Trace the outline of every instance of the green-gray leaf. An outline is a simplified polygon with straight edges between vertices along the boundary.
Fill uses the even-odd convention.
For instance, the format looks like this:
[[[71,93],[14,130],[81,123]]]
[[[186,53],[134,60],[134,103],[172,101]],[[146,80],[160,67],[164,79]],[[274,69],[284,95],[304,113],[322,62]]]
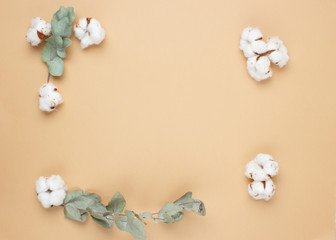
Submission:
[[[66,7],[61,6],[59,10],[55,13],[51,21],[51,27],[53,35],[58,35],[62,37],[70,37],[72,32],[72,23],[75,17],[74,12],[72,7],[64,8]]]
[[[128,231],[126,230],[127,222],[127,217],[125,216],[116,216],[115,218],[115,222],[118,229],[122,231]]]
[[[199,200],[194,200],[193,208],[196,213],[201,216],[205,216],[206,214],[206,210],[203,202]]]
[[[95,222],[99,224],[105,228],[112,228],[113,224],[113,219],[111,215],[105,214],[108,213],[106,208],[103,204],[99,203],[96,203],[96,204],[89,207],[88,209],[90,213],[92,218]]]
[[[57,50],[57,55],[61,58],[65,58],[66,57],[66,53],[64,49],[60,50]]]
[[[85,221],[88,215],[86,212],[83,212],[78,209],[78,208],[73,205],[69,204],[70,205],[65,205],[64,210],[65,217],[78,221],[83,222]]]
[[[188,192],[185,194],[177,200],[174,203],[180,206],[184,209],[188,211],[192,211],[193,205],[192,192]]]
[[[87,209],[92,206],[97,204],[100,200],[100,198],[97,194],[91,193],[84,193],[80,190],[76,190],[76,191],[69,192],[66,196],[64,201],[65,209],[65,216],[72,219],[79,221],[85,221],[85,220],[87,216]]]
[[[130,211],[125,211],[125,213],[127,217],[127,221],[126,230],[131,233],[132,236],[139,239],[146,239],[146,233],[144,227],[141,223],[141,222],[136,219],[134,213]]]
[[[53,76],[61,76],[63,74],[64,66],[64,62],[58,57],[56,57],[51,60],[46,62],[49,70],[49,73]]]
[[[72,42],[71,39],[67,38],[64,38],[63,41],[63,48],[65,48],[71,45]]]
[[[113,196],[113,197],[111,201],[109,202],[107,206],[107,210],[111,212],[115,215],[117,215],[123,212],[124,208],[126,204],[124,197],[118,192]]]
[[[161,221],[165,223],[170,224],[179,221],[183,218],[183,211],[182,213],[183,208],[177,204],[168,202],[168,204],[167,202],[161,210],[160,210],[158,215]]]

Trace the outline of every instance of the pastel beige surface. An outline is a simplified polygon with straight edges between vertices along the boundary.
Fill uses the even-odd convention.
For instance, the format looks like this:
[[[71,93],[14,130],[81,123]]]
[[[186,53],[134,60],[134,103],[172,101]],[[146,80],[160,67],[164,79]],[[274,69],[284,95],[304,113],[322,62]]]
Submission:
[[[189,239],[197,240],[210,239],[276,239],[334,239],[336,173],[335,147],[336,129],[335,59],[336,26],[336,2],[332,0],[283,1],[267,0],[246,1],[206,0],[168,0],[45,1],[2,1],[0,3],[1,50],[0,67],[0,151],[1,170],[0,179],[1,194],[0,239],[8,240],[25,239],[121,239],[133,239],[128,233],[104,229],[90,219],[83,224],[64,218],[62,208],[43,209],[36,197],[34,183],[40,175],[61,174],[72,191],[79,188],[100,194],[106,204],[117,190],[123,193],[127,202],[127,208],[142,211],[157,211],[167,201],[172,201],[187,191],[193,191],[195,197],[203,200],[207,208],[206,218],[187,214],[184,220],[173,225],[149,224],[146,228],[148,240]],[[52,78],[65,100],[57,112],[46,114],[38,109],[38,88],[46,81],[47,69],[40,56],[42,47],[32,48],[25,40],[25,34],[32,18],[37,16],[49,20],[60,5],[73,6],[77,17],[95,16],[105,28],[106,38],[100,46],[82,50],[78,40],[72,37],[73,43],[68,49],[64,75],[58,79]],[[279,36],[288,48],[290,57],[288,65],[280,70],[273,65],[273,77],[260,84],[250,78],[246,70],[246,59],[238,48],[241,30],[249,25],[259,27],[266,36]],[[261,152],[271,154],[280,163],[280,172],[274,179],[277,189],[275,196],[268,202],[253,200],[247,193],[248,180],[244,175],[245,164]]]

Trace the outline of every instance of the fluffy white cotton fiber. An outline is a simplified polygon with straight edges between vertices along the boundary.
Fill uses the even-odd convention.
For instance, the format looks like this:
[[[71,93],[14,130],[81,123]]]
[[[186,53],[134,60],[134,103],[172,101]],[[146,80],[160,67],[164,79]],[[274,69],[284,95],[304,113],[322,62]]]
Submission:
[[[39,98],[40,110],[50,112],[55,110],[57,106],[63,103],[63,99],[61,95],[57,90],[56,86],[54,84],[50,83],[45,83],[40,87],[39,92],[40,100]]]
[[[97,45],[101,43],[104,40],[105,36],[105,32],[101,25],[99,21],[94,18],[81,18],[77,24],[74,27],[75,36],[80,40],[81,40],[81,47],[84,49],[91,45],[95,44]]]
[[[255,159],[251,161],[246,165],[245,176],[246,176],[254,181],[248,185],[248,193],[255,199],[263,199],[268,200],[274,195],[275,191],[275,186],[271,178],[277,174],[279,170],[279,164],[275,161],[274,161],[273,157],[267,154],[258,154]]]
[[[240,48],[243,52],[245,57],[248,58],[247,63],[247,68],[249,75],[257,81],[264,80],[272,76],[272,72],[270,68],[271,62],[277,65],[281,68],[286,65],[289,59],[287,52],[287,48],[283,44],[283,43],[278,37],[274,37],[270,38],[267,42],[263,41],[263,36],[260,30],[257,28],[246,27],[241,34],[240,44]]]
[[[31,43],[32,46],[38,46],[41,41],[45,38],[50,35],[51,31],[51,24],[46,22],[46,21],[38,17],[32,19],[30,28],[29,28],[27,32],[26,37],[27,42]]]
[[[61,176],[57,175],[53,175],[48,178],[41,176],[36,182],[36,191],[38,195],[38,198],[44,208],[48,208],[52,206],[60,206],[63,202],[65,198],[68,187],[65,185],[64,181]]]

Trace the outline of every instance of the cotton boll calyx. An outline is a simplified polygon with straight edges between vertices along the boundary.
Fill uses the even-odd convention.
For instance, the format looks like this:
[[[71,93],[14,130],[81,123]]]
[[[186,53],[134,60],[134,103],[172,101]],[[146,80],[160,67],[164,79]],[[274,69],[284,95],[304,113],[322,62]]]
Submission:
[[[31,43],[32,46],[38,46],[41,41],[45,39],[50,35],[51,31],[51,24],[46,22],[46,21],[38,17],[33,19],[32,19],[30,28],[28,30],[26,36],[27,42]]]
[[[81,18],[77,24],[74,27],[75,36],[80,40],[81,40],[81,46],[83,49],[88,47],[89,46],[94,44],[98,45],[99,44],[104,40],[105,36],[105,32],[101,25],[99,21],[93,18]]]
[[[61,95],[58,91],[55,85],[51,83],[45,83],[40,87],[39,92],[40,99],[39,100],[40,106],[40,110],[50,112],[55,110],[57,106],[63,103],[63,99]]]
[[[246,176],[254,181],[248,185],[248,191],[251,196],[256,199],[262,199],[269,200],[274,194],[275,190],[275,186],[271,178],[277,174],[279,170],[279,164],[275,161],[271,155],[265,154],[258,154],[255,158],[246,165],[245,176]]]
[[[38,195],[38,198],[44,208],[48,208],[52,206],[59,206],[64,203],[63,202],[65,198],[68,187],[65,184],[63,178],[58,175],[52,175],[52,176],[48,178],[44,177],[41,176],[36,182],[36,191]]]

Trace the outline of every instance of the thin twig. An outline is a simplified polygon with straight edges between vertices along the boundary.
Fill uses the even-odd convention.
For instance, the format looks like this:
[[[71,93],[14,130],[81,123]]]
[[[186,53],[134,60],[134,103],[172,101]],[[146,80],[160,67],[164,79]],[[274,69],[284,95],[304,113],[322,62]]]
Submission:
[[[48,70],[47,84],[48,83],[49,83],[50,78],[50,74]]]

